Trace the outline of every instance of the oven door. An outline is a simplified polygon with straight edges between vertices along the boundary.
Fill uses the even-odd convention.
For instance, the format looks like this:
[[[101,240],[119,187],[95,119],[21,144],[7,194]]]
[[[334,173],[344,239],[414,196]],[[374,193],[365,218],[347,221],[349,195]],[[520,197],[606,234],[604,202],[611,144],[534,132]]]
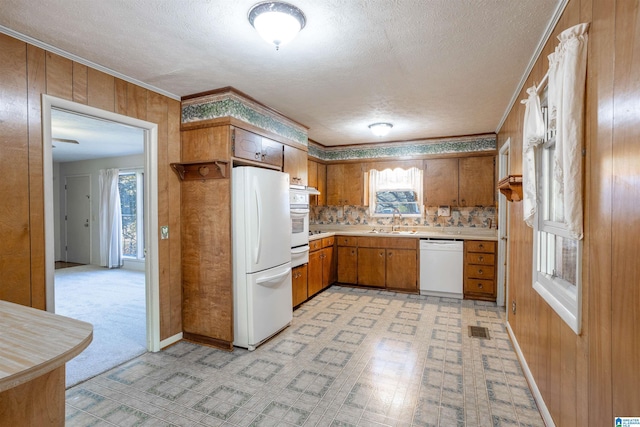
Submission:
[[[291,247],[306,245],[308,244],[309,230],[309,209],[291,209],[290,213],[291,219]]]

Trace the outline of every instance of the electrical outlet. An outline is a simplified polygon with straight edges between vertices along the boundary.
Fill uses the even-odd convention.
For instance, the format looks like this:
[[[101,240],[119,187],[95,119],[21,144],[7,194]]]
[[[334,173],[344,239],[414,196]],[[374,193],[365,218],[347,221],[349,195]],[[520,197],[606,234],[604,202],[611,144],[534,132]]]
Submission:
[[[438,216],[443,216],[447,217],[451,215],[450,208],[450,206],[439,206],[438,209]]]
[[[169,226],[165,225],[160,227],[160,232],[161,238],[162,240],[170,238],[169,237]]]

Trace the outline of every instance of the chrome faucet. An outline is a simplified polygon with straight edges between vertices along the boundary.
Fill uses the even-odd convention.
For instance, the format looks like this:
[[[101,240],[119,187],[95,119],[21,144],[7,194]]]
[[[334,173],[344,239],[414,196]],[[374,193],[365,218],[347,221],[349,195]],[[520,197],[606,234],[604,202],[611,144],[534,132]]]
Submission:
[[[402,216],[398,208],[394,208],[393,210],[392,223],[392,227],[391,232],[395,231],[396,225],[396,213],[398,216],[401,222]]]

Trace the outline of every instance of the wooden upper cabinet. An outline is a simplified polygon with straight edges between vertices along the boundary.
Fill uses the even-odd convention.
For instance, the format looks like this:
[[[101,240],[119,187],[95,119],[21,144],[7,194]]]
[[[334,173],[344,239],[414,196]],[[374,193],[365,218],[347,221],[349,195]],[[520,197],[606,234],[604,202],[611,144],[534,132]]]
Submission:
[[[265,163],[277,166],[282,167],[283,163],[283,149],[284,145],[278,142],[262,137],[261,161]]]
[[[481,206],[493,206],[495,202],[496,185],[495,181],[494,172],[495,167],[494,156],[486,156],[482,157],[468,157],[459,159],[459,198],[460,206],[466,207]]]
[[[318,163],[317,166],[317,188],[320,193],[320,195],[315,196],[317,205],[322,206],[327,205],[327,165]]]
[[[424,204],[427,206],[432,206],[449,205],[458,206],[458,158],[447,158],[445,159],[430,159],[424,161],[424,171],[423,175],[424,183]]]
[[[284,172],[289,173],[290,177],[290,183],[297,185],[308,185],[307,154],[305,151],[289,146],[284,146]]]
[[[308,186],[316,188],[318,187],[317,180],[318,177],[317,172],[317,168],[318,164],[315,162],[311,160],[307,160],[307,176]],[[286,160],[286,155],[285,158]]]
[[[262,136],[237,128],[234,131],[234,143],[233,152],[235,157],[256,161],[261,161],[262,147]]]
[[[485,206],[494,206],[496,187],[494,176],[494,156],[477,156],[475,157],[447,158],[443,159],[429,159],[424,161],[424,205],[429,206],[449,205],[462,207]]]
[[[348,163],[344,164],[332,164],[327,166],[326,178],[327,184],[327,205],[363,205],[364,183],[364,178],[362,170],[362,164],[358,163]]]
[[[283,144],[239,128],[235,128],[234,133],[233,156],[257,162],[261,162],[280,167],[283,165]]]

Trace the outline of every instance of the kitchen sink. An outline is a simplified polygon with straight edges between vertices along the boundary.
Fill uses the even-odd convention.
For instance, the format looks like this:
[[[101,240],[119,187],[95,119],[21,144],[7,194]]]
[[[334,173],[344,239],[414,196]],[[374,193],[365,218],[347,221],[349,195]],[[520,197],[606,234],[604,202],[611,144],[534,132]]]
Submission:
[[[417,231],[398,231],[378,230],[372,230],[367,233],[377,234],[381,234],[408,235],[412,235],[417,233]]]

